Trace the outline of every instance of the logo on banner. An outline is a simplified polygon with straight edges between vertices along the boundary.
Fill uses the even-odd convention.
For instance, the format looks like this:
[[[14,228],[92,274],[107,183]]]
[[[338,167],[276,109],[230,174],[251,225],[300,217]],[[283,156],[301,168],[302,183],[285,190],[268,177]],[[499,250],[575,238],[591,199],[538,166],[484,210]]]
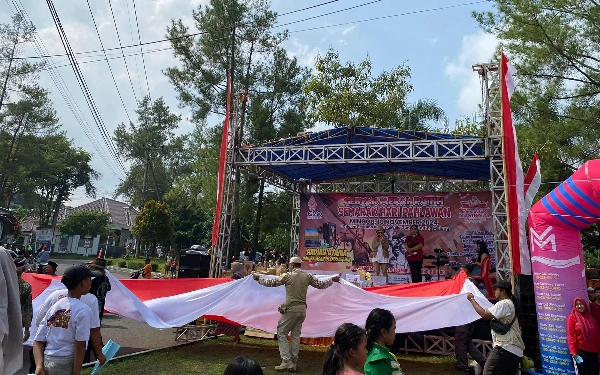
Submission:
[[[314,220],[318,219],[322,219],[322,212],[317,210],[316,211],[317,205],[317,203],[314,197],[315,196],[311,196],[308,201],[308,207],[309,209],[307,213],[307,219]]]
[[[539,234],[533,229],[530,230],[532,246],[531,247],[534,252],[536,248],[543,249],[549,244],[551,245],[551,249],[553,252],[557,252],[556,241],[555,234],[551,234],[553,227],[549,226],[543,233]],[[581,258],[579,255],[569,259],[553,259],[541,256],[534,256],[531,258],[531,262],[538,262],[553,268],[568,268],[581,263]]]
[[[460,206],[459,218],[463,219],[467,222],[472,223],[482,223],[491,217],[491,209],[487,206],[489,206],[489,202],[480,200],[477,196],[472,196],[469,200],[460,200],[461,208]]]

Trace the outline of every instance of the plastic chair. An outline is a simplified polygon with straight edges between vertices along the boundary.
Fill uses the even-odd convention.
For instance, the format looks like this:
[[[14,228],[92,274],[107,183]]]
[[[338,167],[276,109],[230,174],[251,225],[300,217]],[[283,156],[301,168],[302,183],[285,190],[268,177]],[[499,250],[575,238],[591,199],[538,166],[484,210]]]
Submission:
[[[493,286],[496,280],[491,275],[491,257],[489,256],[482,260],[481,269],[481,276],[474,276],[473,279],[479,282],[483,282],[488,294],[487,299],[495,299],[495,296]]]

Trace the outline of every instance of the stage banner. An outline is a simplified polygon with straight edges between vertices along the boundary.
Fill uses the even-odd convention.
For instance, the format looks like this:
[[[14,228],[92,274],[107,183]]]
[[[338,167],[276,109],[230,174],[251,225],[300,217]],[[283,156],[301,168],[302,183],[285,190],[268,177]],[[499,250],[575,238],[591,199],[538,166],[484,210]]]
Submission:
[[[308,193],[301,194],[299,255],[303,260],[303,268],[318,270],[344,272],[360,268],[372,271],[370,244],[376,236],[376,228],[381,225],[390,243],[390,259],[388,273],[409,274],[405,242],[412,225],[417,225],[425,241],[424,250],[425,259],[423,273],[437,276],[439,263],[440,276],[452,276],[460,264],[477,257],[477,241],[482,240],[486,243],[493,259],[494,238],[493,232],[491,192],[439,192],[427,193],[372,194],[368,193],[330,193],[326,194]]]

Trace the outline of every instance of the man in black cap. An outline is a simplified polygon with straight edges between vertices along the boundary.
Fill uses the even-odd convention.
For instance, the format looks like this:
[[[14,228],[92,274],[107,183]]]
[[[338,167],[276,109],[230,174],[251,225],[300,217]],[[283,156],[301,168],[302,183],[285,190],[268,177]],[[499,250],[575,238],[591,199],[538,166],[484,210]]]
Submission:
[[[492,329],[493,348],[486,361],[483,374],[486,375],[514,374],[518,372],[518,367],[522,357],[525,346],[521,337],[519,319],[516,317],[520,316],[520,308],[518,302],[512,293],[512,286],[510,282],[502,280],[498,280],[493,286],[497,303],[485,311],[477,302],[472,293],[468,293],[467,297],[473,306],[476,312],[485,320],[491,320],[495,319],[505,325],[510,327],[506,333],[502,334]]]
[[[91,294],[95,295],[98,300],[99,316],[101,322],[103,318],[103,314],[105,303],[106,295],[111,289],[111,285],[109,279],[106,275],[106,260],[101,258],[97,258],[89,264],[91,268],[99,273],[100,275],[92,280],[92,285],[90,291]]]
[[[50,308],[39,325],[34,341],[34,355],[36,366],[36,375],[45,375],[50,368],[52,373],[67,373],[75,375],[80,375],[86,348],[86,344],[90,337],[91,317],[92,313],[90,307],[80,301],[81,296],[89,292],[91,285],[91,278],[100,275],[94,273],[85,265],[67,267],[61,280],[68,290],[67,297],[61,299]]]

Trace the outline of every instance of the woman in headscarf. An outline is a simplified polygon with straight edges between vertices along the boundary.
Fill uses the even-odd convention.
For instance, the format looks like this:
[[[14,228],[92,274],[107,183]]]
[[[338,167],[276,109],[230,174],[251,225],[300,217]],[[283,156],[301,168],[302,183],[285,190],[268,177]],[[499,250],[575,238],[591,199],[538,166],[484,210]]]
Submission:
[[[589,311],[589,309],[584,299],[578,297],[573,300],[573,309],[567,320],[567,330],[569,351],[577,368],[579,375],[597,375],[599,370],[598,363],[598,355],[600,348],[600,334],[596,323]]]

